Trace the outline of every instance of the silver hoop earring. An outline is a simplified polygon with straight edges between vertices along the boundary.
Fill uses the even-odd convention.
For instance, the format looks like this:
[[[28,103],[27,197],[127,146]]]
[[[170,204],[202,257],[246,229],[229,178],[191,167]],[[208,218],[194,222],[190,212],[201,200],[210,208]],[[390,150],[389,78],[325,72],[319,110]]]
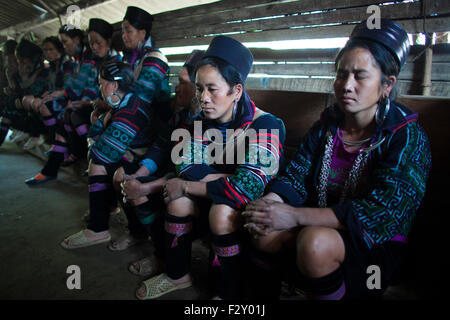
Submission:
[[[237,110],[237,102],[238,104],[237,98],[235,101],[234,99],[234,104],[233,108],[232,119],[234,121],[236,116]]]
[[[375,120],[376,124],[379,125],[384,121],[390,108],[390,101],[389,97],[384,98],[379,102],[377,110],[376,109]]]

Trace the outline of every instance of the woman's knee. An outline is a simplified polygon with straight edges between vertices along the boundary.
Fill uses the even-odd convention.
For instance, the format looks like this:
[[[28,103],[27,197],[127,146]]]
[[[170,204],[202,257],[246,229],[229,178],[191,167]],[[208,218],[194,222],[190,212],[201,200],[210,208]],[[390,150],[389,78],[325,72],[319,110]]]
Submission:
[[[120,190],[121,188],[120,184],[123,182],[124,178],[124,172],[125,174],[123,167],[119,167],[115,172],[113,178],[113,185],[115,189],[116,190]]]
[[[100,175],[107,175],[107,172],[105,167],[101,165],[95,164],[91,162],[89,164],[88,172],[89,176]]]
[[[61,135],[57,133],[55,135],[55,140],[59,142],[65,143],[67,142],[65,138]]]
[[[195,204],[195,202],[191,199],[187,197],[182,197],[175,200],[170,201],[167,205],[167,212],[171,215],[179,217],[185,217],[191,215],[195,215],[197,211]]]
[[[239,213],[241,212],[226,205],[220,204],[218,205],[212,205],[209,212],[209,222],[210,228],[213,234],[220,235],[227,234],[238,230],[242,224],[243,221]]]
[[[22,101],[20,99],[16,99],[15,101],[15,105],[16,109],[23,109]]]
[[[40,112],[40,108],[42,100],[43,99],[38,98],[35,98],[32,103],[31,107],[34,111],[38,113]]]
[[[39,113],[43,116],[50,116],[51,114],[51,113],[48,108],[46,104],[42,103],[41,103],[38,109]]]
[[[332,272],[334,270],[343,262],[345,254],[345,248],[343,240],[339,233],[334,229],[322,227],[305,227],[298,233],[296,246],[297,252],[297,264],[301,272],[308,276],[315,277],[320,277]]]
[[[271,253],[276,253],[281,251],[284,247],[288,247],[295,239],[295,234],[290,230],[286,230],[284,231],[276,231],[264,236],[257,237],[253,237],[251,241],[253,246],[257,249],[264,252]]]
[[[22,105],[26,110],[30,110],[32,104],[34,100],[34,97],[32,96],[24,96],[22,99]]]

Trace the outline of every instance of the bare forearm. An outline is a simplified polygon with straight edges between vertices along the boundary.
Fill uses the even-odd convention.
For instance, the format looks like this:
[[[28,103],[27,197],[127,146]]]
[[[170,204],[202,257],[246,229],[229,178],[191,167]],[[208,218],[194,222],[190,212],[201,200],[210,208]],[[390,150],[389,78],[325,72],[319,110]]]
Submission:
[[[204,178],[199,181],[204,182],[208,182],[217,180],[221,178],[225,178],[226,177],[231,176],[231,174],[220,173],[218,174],[210,174],[204,177]]]
[[[149,170],[144,166],[141,166],[136,172],[134,175],[137,177],[139,177],[146,176],[150,174]]]
[[[143,183],[141,187],[142,193],[149,194],[160,192],[163,190],[164,185],[167,181],[168,180],[164,177],[161,178],[147,183]]]
[[[298,208],[292,207],[292,214],[295,215],[298,225],[303,226],[319,226],[331,228],[336,229],[346,229],[337,218],[334,212],[331,208],[303,208],[305,207]]]
[[[202,181],[196,181],[198,182],[192,181],[185,181],[184,184],[184,189],[183,193],[187,196],[193,196],[206,198],[208,195],[206,186],[206,182]]]
[[[189,196],[201,197],[205,198],[209,197],[206,186],[207,182],[214,181],[224,177],[231,176],[231,174],[225,174],[219,173],[221,174],[210,174],[206,176],[200,181],[184,181],[183,191],[184,195]]]
[[[282,198],[277,194],[272,192],[269,193],[262,197],[262,198],[271,200],[279,202],[284,202]]]

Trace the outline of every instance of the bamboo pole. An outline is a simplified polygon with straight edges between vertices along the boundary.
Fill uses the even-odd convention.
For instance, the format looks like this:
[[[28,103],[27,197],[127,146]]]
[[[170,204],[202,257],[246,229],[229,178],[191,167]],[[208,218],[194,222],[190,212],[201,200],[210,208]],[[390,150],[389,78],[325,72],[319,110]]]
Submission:
[[[427,96],[429,96],[431,92],[431,85],[432,85],[431,81],[432,61],[432,57],[433,53],[431,43],[432,39],[427,34],[426,36],[426,47],[424,55],[425,55],[425,59],[423,76],[423,80],[421,85],[422,89],[422,95]]]

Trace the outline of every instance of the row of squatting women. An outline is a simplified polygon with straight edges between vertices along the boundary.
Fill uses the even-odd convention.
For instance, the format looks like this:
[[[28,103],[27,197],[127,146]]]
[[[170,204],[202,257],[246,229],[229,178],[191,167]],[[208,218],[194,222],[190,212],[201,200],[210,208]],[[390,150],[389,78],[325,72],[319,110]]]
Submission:
[[[191,262],[192,242],[200,237],[208,237],[211,247],[208,265],[211,295],[221,299],[265,298],[279,299],[282,279],[289,278],[312,299],[355,299],[380,297],[392,280],[392,276],[405,259],[408,236],[417,210],[423,198],[431,164],[431,154],[427,136],[418,123],[418,115],[395,101],[395,83],[409,52],[409,37],[400,25],[382,18],[380,29],[368,29],[366,20],[355,27],[347,43],[335,59],[336,75],[334,91],[337,102],[327,108],[303,139],[294,157],[286,162],[284,154],[285,128],[282,120],[258,108],[245,91],[245,82],[253,63],[253,57],[249,49],[231,37],[219,36],[213,38],[206,52],[193,52],[181,72],[175,100],[170,100],[167,59],[153,45],[150,35],[152,16],[141,9],[128,6],[122,25],[124,45],[130,50],[123,59],[110,59],[112,51],[91,46],[93,54],[99,58],[110,57],[100,62],[92,58],[81,58],[80,66],[89,65],[92,72],[85,79],[99,78],[98,91],[77,89],[78,77],[70,77],[60,94],[52,98],[67,100],[61,116],[43,96],[40,111],[47,127],[59,122],[48,161],[42,172],[27,183],[43,182],[56,178],[57,170],[65,158],[69,161],[68,141],[71,146],[72,159],[89,155],[89,212],[87,228],[68,237],[60,244],[68,250],[109,242],[108,248],[117,251],[151,238],[155,249],[154,254],[129,264],[129,272],[147,278],[135,291],[137,299],[154,299],[171,292],[192,286]],[[126,214],[130,233],[113,242],[109,230],[109,214],[119,203]],[[370,290],[367,286],[367,267],[377,265],[381,270],[381,290]],[[95,41],[96,32],[104,40],[110,39],[104,23],[94,21],[90,25],[90,40]],[[189,138],[172,141],[177,128],[187,132]],[[84,149],[74,141],[84,141],[88,137],[91,144]],[[181,146],[189,152],[172,153]],[[37,105],[36,94],[30,106]]]

